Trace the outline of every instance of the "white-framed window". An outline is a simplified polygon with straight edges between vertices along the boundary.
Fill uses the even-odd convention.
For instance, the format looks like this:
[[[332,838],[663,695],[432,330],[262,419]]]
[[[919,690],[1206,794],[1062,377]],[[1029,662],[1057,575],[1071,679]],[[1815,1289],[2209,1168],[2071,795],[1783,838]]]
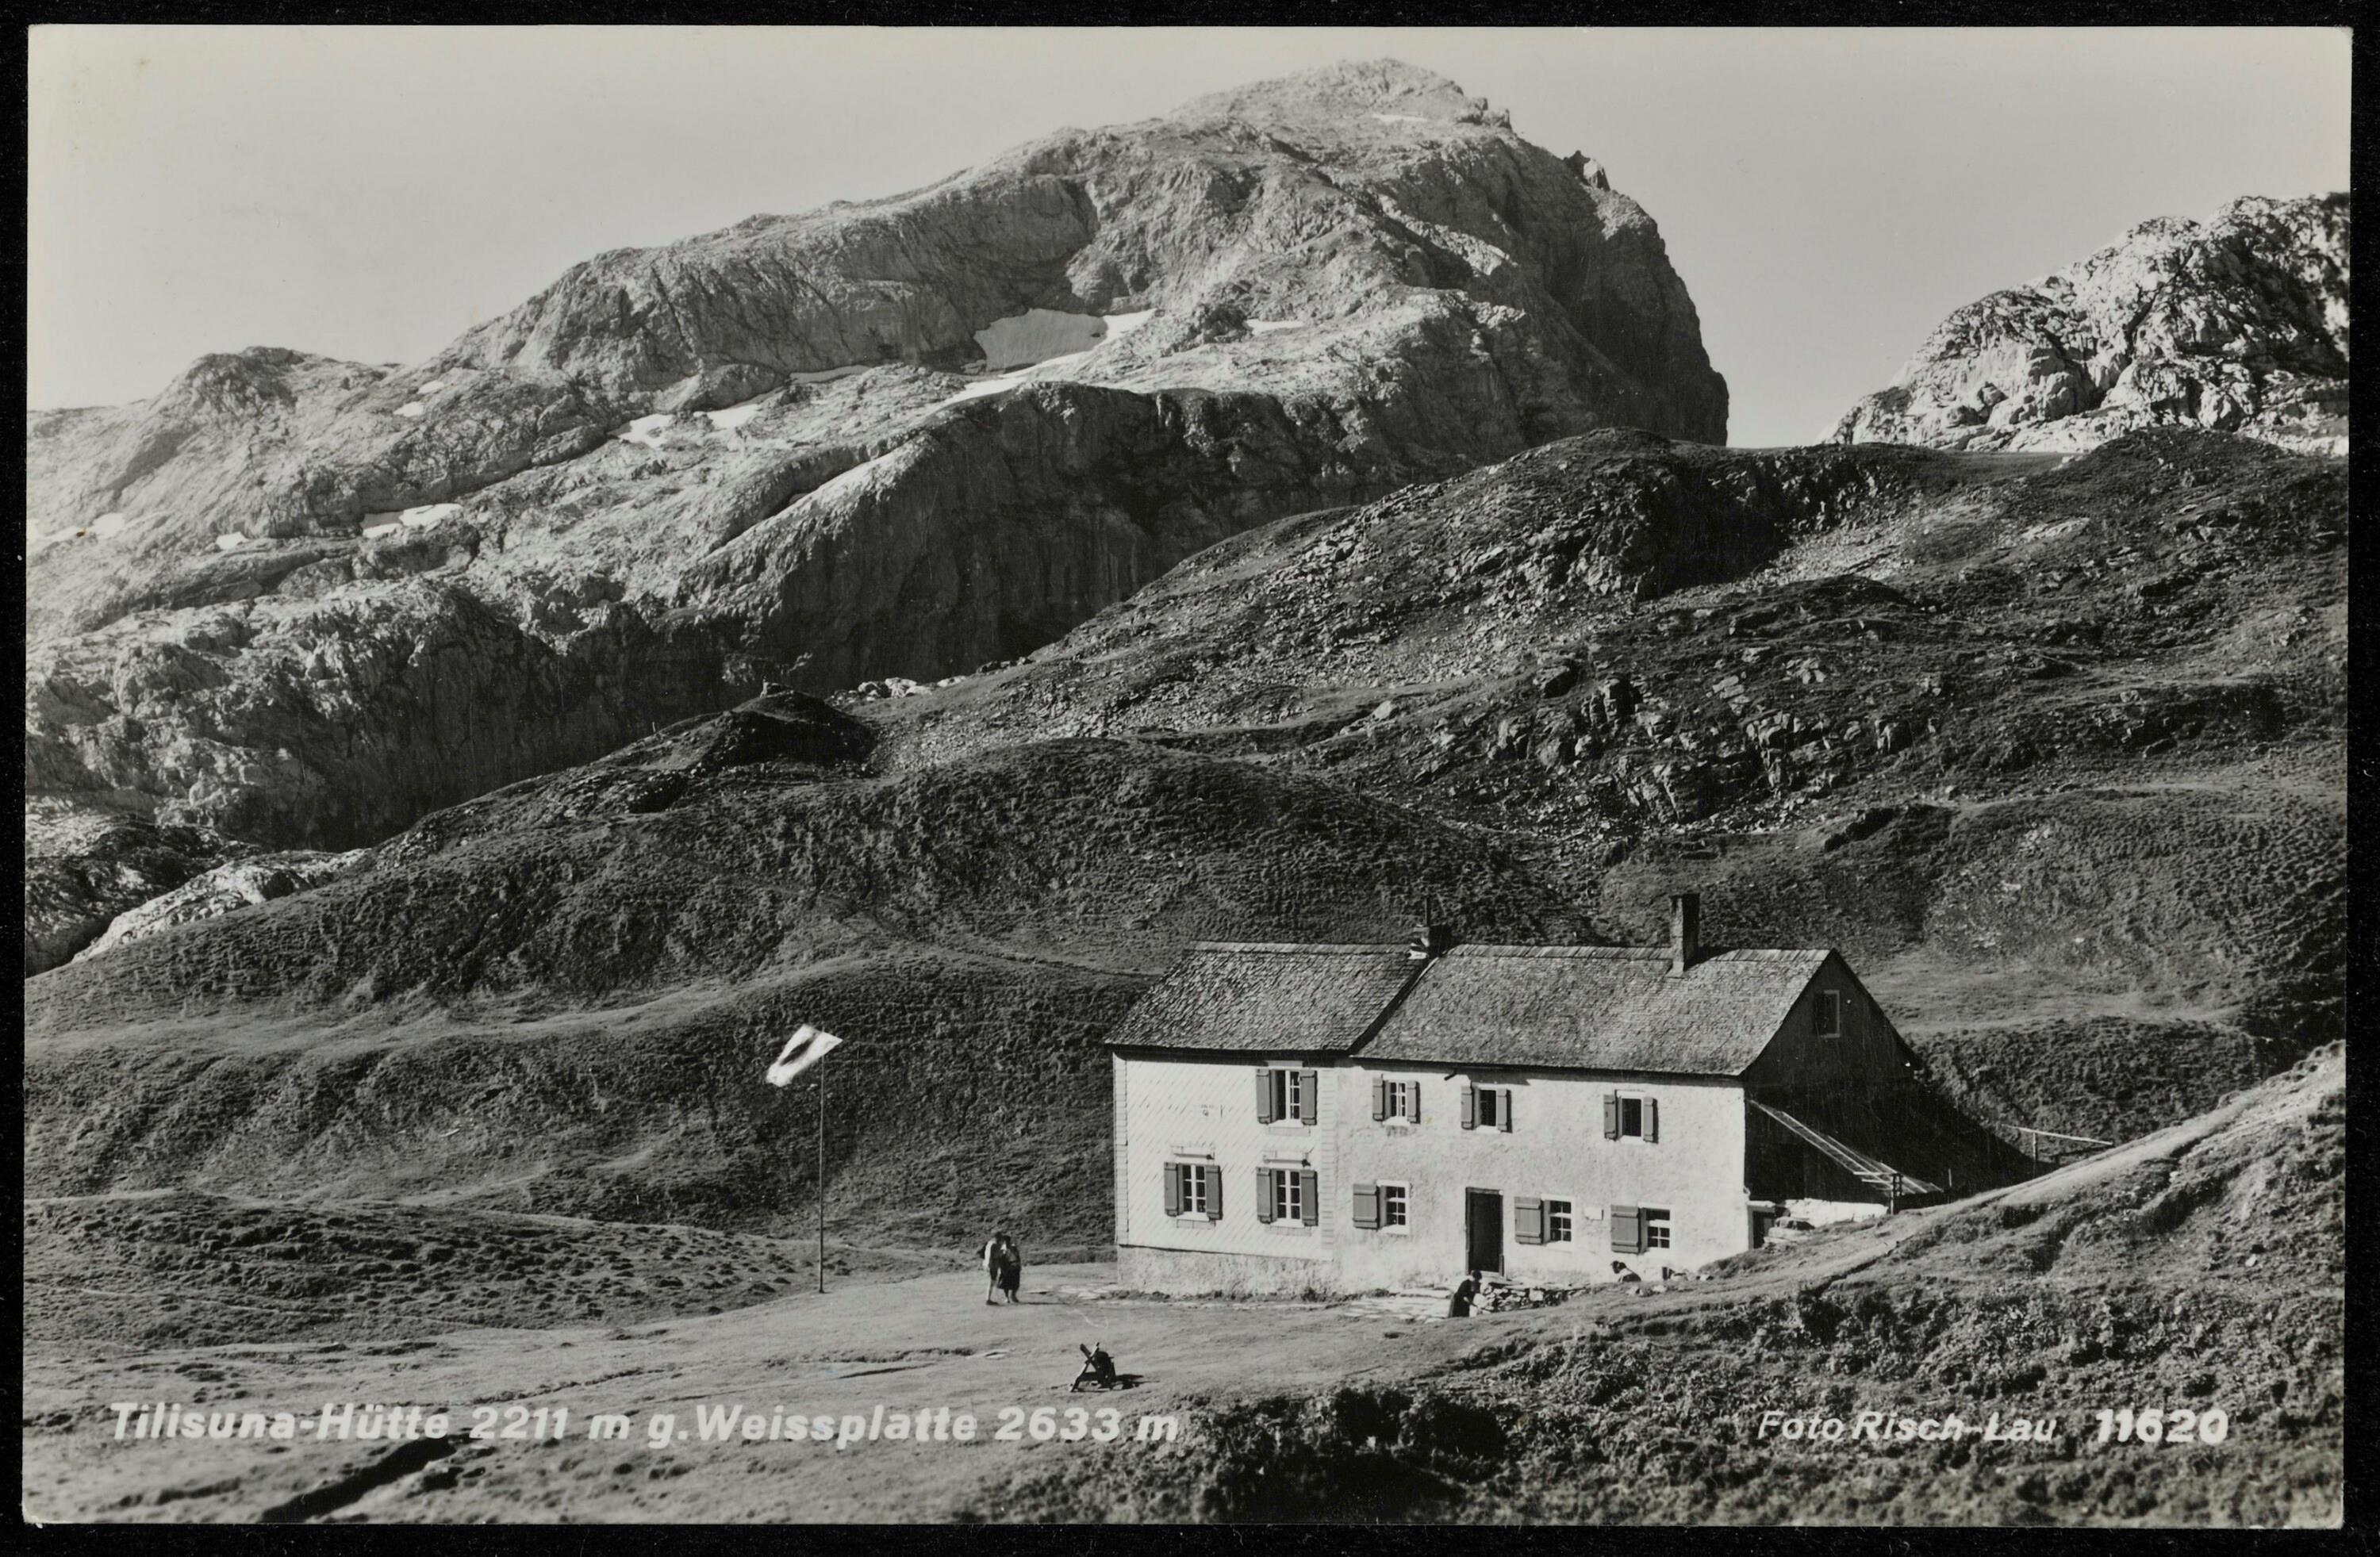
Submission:
[[[1259,1116],[1265,1123],[1293,1125],[1318,1122],[1319,1074],[1315,1069],[1274,1066],[1259,1071]]]
[[[1838,991],[1823,990],[1815,993],[1813,1009],[1813,1034],[1823,1039],[1841,1036],[1841,996]]]
[[[1666,1209],[1643,1208],[1644,1246],[1646,1250],[1671,1249],[1671,1228],[1670,1213]]]
[[[1412,1080],[1391,1080],[1384,1083],[1385,1117],[1391,1123],[1411,1122],[1418,1117],[1417,1096],[1418,1083]]]
[[[1301,1190],[1302,1176],[1295,1171],[1274,1171],[1270,1176],[1274,1219],[1276,1223],[1302,1223],[1304,1209]]]
[[[1168,1216],[1220,1220],[1221,1206],[1220,1168],[1209,1162],[1176,1162],[1165,1164],[1165,1210]]]
[[[1409,1187],[1402,1183],[1383,1183],[1379,1186],[1380,1201],[1380,1226],[1387,1230],[1404,1231],[1409,1228]]]
[[[1565,1243],[1573,1241],[1573,1224],[1572,1204],[1569,1200],[1548,1199],[1545,1201],[1545,1236],[1547,1243]]]

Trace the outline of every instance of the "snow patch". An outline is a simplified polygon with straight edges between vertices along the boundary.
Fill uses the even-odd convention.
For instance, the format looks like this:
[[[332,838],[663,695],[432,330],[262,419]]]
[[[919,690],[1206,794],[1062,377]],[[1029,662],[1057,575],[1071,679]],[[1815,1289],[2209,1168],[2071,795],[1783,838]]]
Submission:
[[[999,394],[1026,383],[1068,379],[1103,340],[1123,336],[1146,325],[1158,310],[1145,309],[1103,316],[1066,314],[1053,310],[1037,309],[996,322],[976,335],[986,353],[988,374],[939,404],[947,405]],[[1074,344],[1077,349],[1049,355],[1029,355],[1056,344]]]
[[[361,533],[363,537],[369,539],[381,539],[395,534],[404,526],[399,522],[390,522],[365,527]]]
[[[747,425],[756,417],[763,408],[761,397],[728,408],[702,413],[713,429],[721,431],[734,431]]]
[[[443,380],[434,380],[421,387],[419,392],[423,395],[432,394],[446,387]]]
[[[124,530],[128,522],[122,513],[110,513],[101,516],[89,526],[91,533],[103,538],[113,537]]]
[[[1307,328],[1309,321],[1298,320],[1250,320],[1245,321],[1246,328],[1251,334],[1261,335],[1279,332]]]
[[[1109,324],[1102,317],[1035,308],[1020,315],[1002,317],[974,334],[985,356],[985,370],[995,373],[1085,354],[1108,335]]]
[[[426,408],[422,403],[417,400],[399,407],[395,414],[398,416],[416,419],[422,417],[425,414]]]
[[[460,516],[462,510],[460,503],[448,502],[417,507],[406,510],[400,515],[400,522],[407,528],[423,528],[436,525],[448,518]]]
[[[215,549],[222,552],[228,552],[238,549],[248,544],[249,537],[239,532],[229,532],[216,535],[214,541]]]
[[[650,448],[660,449],[664,432],[676,419],[673,413],[659,413],[634,419],[613,435],[620,441],[640,444]]]

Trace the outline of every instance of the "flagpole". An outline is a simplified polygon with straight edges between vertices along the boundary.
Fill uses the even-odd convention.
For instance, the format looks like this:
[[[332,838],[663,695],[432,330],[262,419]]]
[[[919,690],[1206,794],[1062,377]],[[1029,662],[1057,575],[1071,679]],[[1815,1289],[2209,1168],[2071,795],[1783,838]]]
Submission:
[[[820,1080],[817,1142],[817,1177],[818,1292],[825,1293],[824,1273],[825,1245],[824,1187],[825,1161],[825,1110],[827,1074],[822,1064],[817,1067]]]

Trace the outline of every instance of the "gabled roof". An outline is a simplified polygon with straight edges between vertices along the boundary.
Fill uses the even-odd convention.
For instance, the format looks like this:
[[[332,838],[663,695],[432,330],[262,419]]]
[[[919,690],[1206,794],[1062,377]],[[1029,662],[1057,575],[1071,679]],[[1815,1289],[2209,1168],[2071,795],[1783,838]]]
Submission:
[[[1363,1058],[1490,1068],[1515,1067],[1711,1076],[1738,1076],[1758,1057],[1829,953],[1824,949],[1706,952],[1681,975],[1670,974],[1668,948],[1462,945],[1426,961],[1412,960],[1402,947],[1208,943],[1196,947],[1136,1005],[1107,1040],[1112,1045],[1184,1049],[1360,1054]]]
[[[1731,950],[1708,953],[1674,976],[1668,948],[1483,946],[1458,946],[1430,964],[1426,974],[1362,1052],[1366,1059],[1723,1076],[1738,1075],[1758,1057],[1829,953],[1825,950]]]
[[[1109,1045],[1274,1053],[1344,1053],[1354,1048],[1390,1006],[1419,967],[1402,946],[1199,943],[1137,1002],[1107,1038]]]

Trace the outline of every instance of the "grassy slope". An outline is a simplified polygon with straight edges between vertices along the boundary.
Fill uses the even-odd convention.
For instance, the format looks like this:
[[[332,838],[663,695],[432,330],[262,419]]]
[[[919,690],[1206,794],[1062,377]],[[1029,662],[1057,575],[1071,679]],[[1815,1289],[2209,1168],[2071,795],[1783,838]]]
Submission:
[[[842,1033],[829,1146],[840,1233],[888,1246],[956,1247],[988,1216],[1032,1225],[1042,1243],[1104,1240],[1107,1062],[1098,1040],[1178,945],[1198,937],[1397,938],[1419,893],[1518,939],[1576,930],[1561,900],[1486,839],[1313,780],[1116,742],[1081,741],[1020,747],[897,776],[767,754],[706,720],[581,769],[428,819],[351,881],[150,938],[29,984],[28,1184],[39,1193],[176,1187],[366,1198],[436,1195],[504,1208],[760,1227],[803,1225],[809,1213],[808,1109],[759,1079],[787,1030],[805,1020]],[[733,718],[782,723],[763,706]]]
[[[1201,936],[1396,939],[1426,906],[1475,938],[1646,938],[1667,890],[1699,884],[1718,939],[1844,946],[1950,1088],[1988,1116],[2107,1136],[2168,1124],[2337,1032],[2343,927],[2344,474],[2338,466],[2216,437],[2142,436],[2066,464],[1872,449],[1740,453],[1599,433],[1366,508],[1290,521],[1218,547],[1022,665],[850,715],[771,699],[424,819],[351,880],[157,936],[28,982],[27,1171],[37,1194],[185,1187],[785,1230],[808,1217],[787,1098],[754,1080],[785,1027],[804,1019],[852,1035],[830,1149],[845,1243],[947,1248],[991,1218],[1029,1223],[1042,1242],[1096,1244],[1105,1234],[1103,1030],[1180,946]]]

